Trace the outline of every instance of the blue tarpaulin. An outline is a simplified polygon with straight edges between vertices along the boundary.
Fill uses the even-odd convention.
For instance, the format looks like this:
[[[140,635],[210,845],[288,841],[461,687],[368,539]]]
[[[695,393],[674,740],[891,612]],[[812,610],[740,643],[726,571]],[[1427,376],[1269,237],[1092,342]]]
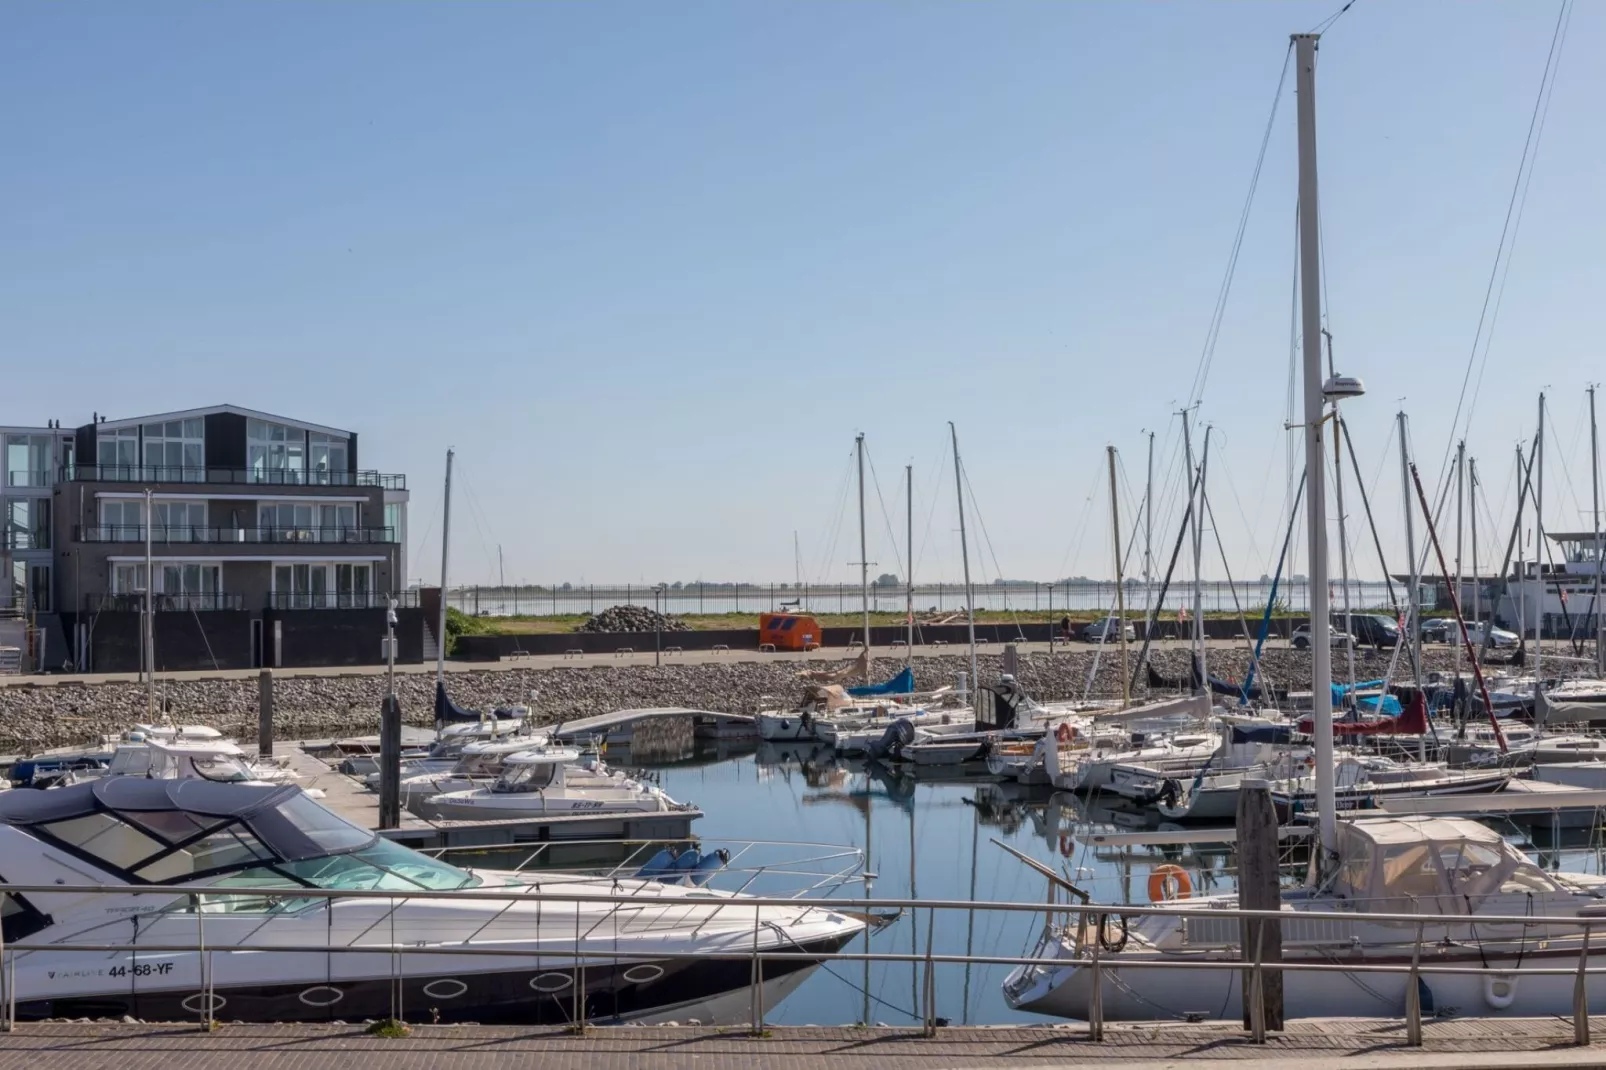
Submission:
[[[1291,742],[1293,729],[1291,725],[1235,725],[1231,729],[1231,742],[1235,744],[1250,743],[1261,743],[1284,744]]]
[[[881,684],[846,688],[847,694],[857,697],[912,694],[915,689],[912,668],[906,667],[894,677]]]

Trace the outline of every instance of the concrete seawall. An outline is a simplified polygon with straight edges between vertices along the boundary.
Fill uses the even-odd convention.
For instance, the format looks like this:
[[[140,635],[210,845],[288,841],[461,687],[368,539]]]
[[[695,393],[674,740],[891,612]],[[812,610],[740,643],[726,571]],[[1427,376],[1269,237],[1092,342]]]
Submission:
[[[768,704],[791,704],[800,693],[795,662],[732,659],[728,662],[651,665],[586,664],[451,673],[447,680],[454,701],[469,709],[521,702],[532,706],[544,721],[577,718],[632,707],[677,706],[749,714]],[[135,683],[59,683],[44,687],[10,686],[0,689],[0,753],[18,753],[89,740],[147,719],[145,688]],[[282,739],[376,732],[385,683],[382,673],[321,676],[282,676],[275,678],[275,732]],[[243,739],[256,738],[258,687],[255,678],[158,680],[158,701],[177,722],[208,724]],[[1082,697],[1094,659],[1091,648],[1021,654],[1018,675],[1030,694],[1041,699]],[[408,724],[428,724],[432,713],[434,676],[420,673],[396,676],[397,689]],[[1309,655],[1284,648],[1266,651],[1263,664],[1274,686],[1309,686]],[[968,656],[957,654],[918,658],[915,664],[918,686],[933,688],[955,682],[960,672],[969,670]],[[1120,696],[1119,655],[1111,649],[1102,655],[1092,690],[1094,697]],[[1213,650],[1210,655],[1211,675],[1241,680],[1249,660],[1245,650]],[[1187,674],[1187,652],[1167,649],[1154,655],[1155,668],[1170,677]],[[1388,651],[1357,654],[1357,672],[1364,678],[1380,677],[1388,667]],[[995,680],[1000,670],[1001,654],[989,653],[978,658],[982,680]],[[1448,648],[1429,649],[1426,660],[1429,669],[1449,669],[1453,655]],[[889,675],[902,661],[888,656],[878,664]],[[836,667],[841,662],[816,662],[814,668]]]

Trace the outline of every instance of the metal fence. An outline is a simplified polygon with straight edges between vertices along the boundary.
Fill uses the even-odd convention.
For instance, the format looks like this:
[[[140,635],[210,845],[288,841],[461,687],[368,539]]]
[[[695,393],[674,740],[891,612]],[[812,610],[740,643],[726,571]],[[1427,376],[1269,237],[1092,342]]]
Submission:
[[[1298,911],[1297,918],[1311,922],[1396,924],[1414,935],[1397,946],[1409,954],[1409,962],[1321,961],[1265,961],[1260,948],[1238,948],[1238,959],[1113,957],[1100,946],[1107,919],[1159,916],[1200,919],[1198,908],[1061,902],[1052,891],[1045,903],[900,898],[814,899],[759,897],[671,900],[665,907],[754,913],[753,942],[750,949],[685,953],[583,949],[563,950],[545,946],[535,951],[461,943],[429,945],[379,938],[377,921],[363,935],[377,934],[372,942],[342,946],[236,943],[224,948],[207,942],[205,900],[232,897],[264,901],[321,901],[326,912],[340,899],[390,900],[392,913],[409,900],[529,902],[529,887],[442,892],[258,887],[231,889],[204,885],[80,886],[11,884],[0,887],[0,908],[10,915],[11,895],[133,895],[187,901],[195,918],[195,940],[172,943],[0,941],[0,1030],[16,1027],[16,960],[21,954],[78,951],[88,954],[197,954],[199,988],[184,1001],[207,1031],[222,1004],[212,985],[214,956],[242,953],[389,955],[392,1018],[403,1022],[410,1010],[403,1004],[404,959],[442,955],[464,955],[506,959],[573,960],[571,1026],[586,1026],[584,973],[587,963],[715,958],[749,963],[752,1032],[764,1031],[763,963],[849,962],[911,965],[923,971],[918,1008],[927,1036],[938,1030],[936,966],[953,964],[1043,967],[1077,965],[1091,972],[1087,1040],[1104,1039],[1103,994],[1109,970],[1247,971],[1248,1032],[1255,1043],[1265,1042],[1267,1029],[1260,998],[1267,972],[1407,975],[1402,1018],[1410,1046],[1422,1045],[1421,979],[1437,975],[1497,977],[1571,977],[1574,981],[1571,1022],[1576,1045],[1590,1044],[1587,979],[1606,975],[1606,966],[1590,966],[1590,936],[1606,922],[1606,917]],[[839,913],[911,912],[915,938],[909,952],[818,952],[760,950],[760,908],[815,904]],[[1472,925],[1581,933],[1575,967],[1520,964],[1514,968],[1434,963],[1437,944],[1424,938],[1427,927]],[[937,913],[1040,913],[1052,930],[1074,940],[1080,957],[936,953]],[[602,890],[610,881],[598,880],[598,890],[570,891],[547,885],[538,894],[547,902],[615,905],[606,915],[618,928],[638,918],[643,900],[630,892]],[[1295,916],[1285,911],[1211,907],[1208,918],[1289,922]],[[919,947],[921,910],[926,911],[924,952]],[[596,921],[585,935],[594,936],[604,925]]]
[[[258,544],[391,544],[397,542],[394,528],[342,526],[314,527],[233,527],[181,525],[155,525],[149,529],[151,541],[160,544],[187,543]],[[76,541],[86,543],[144,543],[147,529],[144,525],[95,525],[74,527]]]
[[[593,615],[615,605],[640,605],[677,615],[794,611],[823,614],[864,612],[867,602],[857,584],[725,583],[695,582],[667,585],[475,585],[448,588],[448,604],[469,614],[493,616]],[[976,610],[1048,613],[1114,611],[1116,584],[1104,580],[979,586],[975,590]],[[1201,585],[1204,612],[1261,614],[1272,592],[1270,583],[1210,581]],[[964,584],[941,582],[915,585],[914,603],[917,614],[963,612],[967,604]],[[1352,581],[1349,585],[1350,604],[1356,612],[1369,609],[1393,615],[1388,586],[1380,581]],[[907,601],[903,586],[872,586],[868,600],[869,611],[902,613]],[[1124,583],[1128,616],[1140,619],[1158,596],[1159,584]],[[1277,590],[1277,607],[1289,613],[1309,610],[1309,583],[1283,582]],[[1171,585],[1161,616],[1174,620],[1182,608],[1192,606],[1191,585]],[[1343,605],[1340,584],[1330,584],[1334,606]],[[1403,598],[1403,585],[1395,584],[1395,595]]]
[[[176,483],[351,487],[378,487],[389,490],[406,490],[406,477],[402,474],[383,473],[371,470],[347,471],[343,470],[252,467],[240,468],[205,466],[127,465],[110,464],[96,465],[82,464],[59,470],[60,481],[171,484]]]

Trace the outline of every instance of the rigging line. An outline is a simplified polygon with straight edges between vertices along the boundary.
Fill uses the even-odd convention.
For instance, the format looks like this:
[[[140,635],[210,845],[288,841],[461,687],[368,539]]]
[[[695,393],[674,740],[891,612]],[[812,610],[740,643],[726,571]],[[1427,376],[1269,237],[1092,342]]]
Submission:
[[[1245,526],[1245,534],[1249,542],[1252,560],[1260,560],[1261,554],[1254,533],[1254,529],[1250,524],[1233,479],[1231,468],[1223,463],[1221,466],[1241,520]],[[1219,455],[1226,445],[1225,437],[1218,429],[1217,436]],[[1213,515],[1210,522],[1215,523]]]
[[[884,521],[897,568],[900,576],[906,576],[903,566],[897,538],[891,526],[890,514],[887,510],[872,457],[867,444],[865,449],[866,459],[871,471],[872,483],[875,488],[878,502],[881,507]]]
[[[432,536],[434,523],[438,520],[442,503],[442,498],[436,498],[428,521],[415,549],[409,549],[408,560],[413,561],[419,561],[424,560],[423,554],[429,547],[429,540]]]
[[[476,495],[469,477],[466,466],[458,462],[458,477],[465,492],[465,500],[469,507],[470,518],[476,528],[488,568],[494,563],[494,557],[490,554],[488,541],[480,522],[481,518]]]
[[[1293,43],[1290,41],[1284,60],[1247,193],[1239,219],[1224,275],[1220,287],[1193,385],[1189,397],[1195,403],[1202,398],[1228,302],[1238,260],[1267,153],[1293,54]]]
[[[940,443],[936,454],[937,460],[929,466],[929,471],[933,473],[939,488],[938,492],[932,495],[923,533],[919,552],[915,554],[911,571],[918,569],[923,562],[926,549],[929,543],[933,526],[935,510],[939,501],[945,496],[941,491],[941,486],[949,469],[946,461],[942,459],[948,451],[948,444],[944,435],[944,441]]]
[[[1243,637],[1252,654],[1254,643],[1249,639],[1252,634],[1237,592],[1225,550],[1219,536],[1219,527],[1213,515],[1213,506],[1207,491],[1200,495],[1204,502],[1204,513],[1209,519],[1217,544],[1220,557],[1239,621]],[[1267,680],[1265,685],[1270,686],[1271,681]]]
[[[1525,139],[1517,173],[1511,190],[1494,261],[1491,268],[1451,427],[1439,476],[1440,482],[1444,479],[1451,451],[1458,438],[1468,437],[1471,429],[1471,410],[1467,414],[1466,426],[1458,433],[1456,429],[1461,423],[1463,409],[1467,407],[1467,393],[1474,367],[1478,365],[1478,382],[1480,387],[1489,347],[1484,345],[1483,358],[1479,359],[1478,352],[1501,271],[1503,256],[1509,268],[1508,236],[1512,236],[1512,222],[1517,213],[1519,197],[1524,189],[1524,174],[1531,171],[1531,153],[1537,153],[1536,134],[1539,130],[1542,106],[1547,98],[1570,6],[1570,0],[1561,0],[1551,42]],[[1473,396],[1473,408],[1476,403],[1476,391]]]
[[[826,585],[832,563],[836,556],[836,550],[847,505],[850,495],[854,459],[851,451],[849,451],[838,488],[834,516],[822,556],[816,560],[814,572],[814,581],[816,585]]]
[[[1068,563],[1072,560],[1080,563],[1082,550],[1093,513],[1092,504],[1101,478],[1095,473],[1094,483],[1083,500],[1083,507],[1074,550],[1069,550],[1059,569],[1062,578],[1070,578],[1066,575]]]
[[[1310,31],[1311,34],[1320,35],[1330,28],[1337,20],[1352,8],[1357,0],[1348,0],[1338,10]]]
[[[1575,436],[1568,451],[1562,451],[1556,432],[1552,428],[1552,437],[1562,470],[1564,486],[1572,499],[1575,515],[1581,517],[1584,512],[1567,461],[1568,453],[1576,456],[1586,423],[1584,419],[1588,396],[1580,398],[1580,413],[1575,422]]]

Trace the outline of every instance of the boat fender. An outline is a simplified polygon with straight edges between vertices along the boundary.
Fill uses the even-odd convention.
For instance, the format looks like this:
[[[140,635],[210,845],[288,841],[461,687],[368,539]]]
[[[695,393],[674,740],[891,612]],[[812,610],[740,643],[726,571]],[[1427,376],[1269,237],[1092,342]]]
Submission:
[[[1151,902],[1171,901],[1190,898],[1192,891],[1191,880],[1185,870],[1173,864],[1164,864],[1152,869],[1148,881],[1148,891]]]
[[[653,879],[671,871],[674,867],[676,854],[668,848],[663,848],[658,852],[643,866],[636,872],[635,877],[642,879]]]
[[[699,886],[706,885],[711,878],[729,862],[729,850],[721,848],[704,855],[696,867],[695,872],[691,879],[692,884]]]
[[[1485,974],[1483,978],[1484,996],[1486,1003],[1494,1009],[1501,1010],[1511,1007],[1515,1000],[1519,980],[1516,974]]]

